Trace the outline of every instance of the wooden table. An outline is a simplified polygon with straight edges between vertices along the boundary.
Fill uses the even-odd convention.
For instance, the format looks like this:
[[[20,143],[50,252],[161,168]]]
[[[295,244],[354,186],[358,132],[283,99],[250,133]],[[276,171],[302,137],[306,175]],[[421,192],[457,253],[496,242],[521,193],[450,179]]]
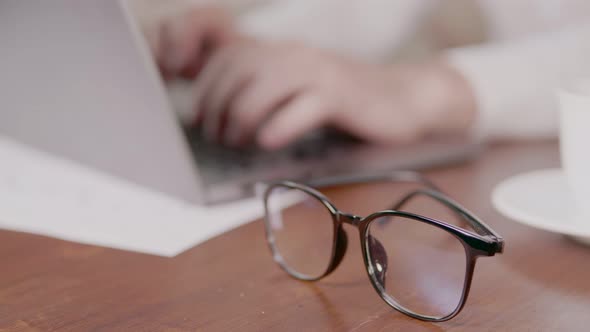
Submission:
[[[164,258],[66,242],[34,235],[0,231],[0,330],[33,331],[59,330],[72,331],[101,330],[182,331],[186,330],[219,331],[320,331],[325,330],[346,331],[406,331],[413,330],[436,331],[590,331],[590,249],[553,234],[517,224],[499,215],[491,206],[490,193],[495,184],[507,177],[528,170],[559,166],[556,142],[495,145],[473,162],[428,171],[427,175],[457,200],[477,214],[506,238],[506,249],[504,255],[481,259],[476,268],[471,294],[464,310],[451,321],[435,324],[411,319],[386,306],[371,287],[363,267],[358,240],[349,241],[348,254],[338,269],[324,280],[314,283],[300,282],[289,277],[272,260],[264,240],[261,220],[254,222],[202,244],[174,258]],[[385,185],[347,187],[329,191],[329,195],[341,206],[354,205],[360,210],[368,199],[383,194],[383,190],[395,190],[390,183]],[[348,227],[349,238],[356,238],[355,230]]]

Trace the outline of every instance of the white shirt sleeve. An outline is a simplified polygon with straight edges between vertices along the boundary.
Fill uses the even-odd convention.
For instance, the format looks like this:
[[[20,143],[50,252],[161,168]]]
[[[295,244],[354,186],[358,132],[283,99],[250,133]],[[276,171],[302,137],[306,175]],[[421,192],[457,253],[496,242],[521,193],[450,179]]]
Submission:
[[[239,18],[239,25],[244,32],[257,37],[274,40],[298,40],[314,46],[328,49],[366,60],[373,61],[380,61],[388,58],[391,54],[420,23],[422,17],[436,2],[432,0],[316,0],[275,0],[246,13]]]
[[[590,77],[590,23],[566,27],[557,31],[524,39],[449,50],[446,55],[450,61],[466,78],[473,88],[478,106],[478,118],[475,130],[477,135],[485,139],[512,138],[540,138],[557,136],[558,125],[556,91],[574,79],[581,77]]]

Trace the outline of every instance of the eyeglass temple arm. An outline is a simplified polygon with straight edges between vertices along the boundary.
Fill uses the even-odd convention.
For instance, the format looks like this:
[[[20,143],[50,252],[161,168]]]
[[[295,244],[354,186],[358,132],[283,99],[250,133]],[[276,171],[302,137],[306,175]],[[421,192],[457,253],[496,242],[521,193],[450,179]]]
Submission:
[[[421,183],[430,189],[419,189],[409,194],[395,205],[399,206],[418,194],[424,194],[444,204],[460,216],[480,235],[490,237],[497,243],[496,252],[500,254],[503,250],[504,242],[501,236],[500,236],[487,225],[476,217],[466,209],[442,193],[442,191],[431,181],[419,173],[411,171],[395,171],[379,174],[364,174],[337,176],[323,178],[312,181],[307,185],[314,187],[324,187],[353,184],[388,181],[395,182],[410,182]]]
[[[425,195],[431,198],[440,203],[440,201],[436,198],[431,197],[433,196],[427,195],[421,191],[412,191],[401,199],[395,204],[391,208],[391,210],[399,211],[403,211],[403,206],[414,198],[420,195]],[[441,203],[449,208],[458,219],[459,220],[470,225],[474,228],[479,227],[473,225],[469,218],[465,217],[465,215],[459,211],[452,207],[449,207],[446,203]]]
[[[440,189],[430,180],[419,173],[411,171],[394,171],[380,174],[366,174],[348,175],[328,177],[314,180],[307,184],[313,187],[324,187],[364,183],[390,181],[391,182],[411,182],[420,183],[434,190],[440,191]]]
[[[389,180],[395,182],[414,182],[423,184],[431,189],[421,189],[411,192],[400,200],[392,209],[397,210],[412,198],[420,194],[426,195],[444,204],[470,224],[478,234],[491,236],[500,239],[502,238],[487,225],[476,217],[466,209],[442,193],[442,191],[431,181],[419,173],[411,171],[397,171],[392,173],[377,175],[368,175],[364,176],[333,178],[333,182],[327,185],[349,184],[357,182],[373,182]],[[350,182],[345,182],[347,180]]]
[[[309,183],[310,186],[317,187],[322,187],[362,183],[387,181],[396,182],[413,182],[422,184],[430,189],[420,189],[412,192],[404,197],[394,206],[394,210],[401,206],[414,197],[420,194],[426,195],[444,204],[461,217],[480,235],[489,236],[499,239],[502,238],[488,226],[463,207],[442,193],[442,191],[431,181],[419,173],[411,171],[396,171],[380,174],[365,174],[329,177],[316,180]]]
[[[418,183],[438,192],[442,192],[442,190],[430,180],[417,172],[411,171],[394,171],[380,174],[363,174],[339,176],[330,177],[312,181],[309,185],[313,187],[325,187],[350,184],[388,181],[393,182],[409,182]],[[401,200],[390,209],[394,210],[399,210],[399,208],[415,195],[410,194]],[[457,213],[459,218],[463,220],[469,220],[464,216],[453,209],[454,212]]]
[[[503,251],[504,240],[494,230],[462,206],[445,195],[438,191],[426,189],[420,189],[410,193],[401,199],[395,206],[394,210],[398,209],[407,202],[418,195],[425,195],[443,204],[449,208],[463,220],[467,222],[479,235],[490,237],[498,243],[496,250],[497,254]]]

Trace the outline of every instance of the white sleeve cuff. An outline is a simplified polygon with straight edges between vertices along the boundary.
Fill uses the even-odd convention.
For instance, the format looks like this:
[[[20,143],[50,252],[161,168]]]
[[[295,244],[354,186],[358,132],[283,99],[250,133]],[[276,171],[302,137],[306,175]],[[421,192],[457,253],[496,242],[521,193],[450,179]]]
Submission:
[[[475,95],[478,109],[478,117],[474,130],[476,135],[484,139],[505,138],[538,138],[555,136],[558,128],[556,99],[555,93],[558,88],[577,77],[590,75],[590,25],[574,27],[524,40],[455,49],[447,51],[447,57],[452,65],[462,73],[470,84]]]

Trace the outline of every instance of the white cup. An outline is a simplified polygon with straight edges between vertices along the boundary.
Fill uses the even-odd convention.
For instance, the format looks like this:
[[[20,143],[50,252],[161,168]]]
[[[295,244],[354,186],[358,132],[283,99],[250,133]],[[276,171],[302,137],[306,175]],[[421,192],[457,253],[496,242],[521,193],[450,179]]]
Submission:
[[[566,89],[562,89],[558,94],[559,98],[560,114],[560,148],[562,167],[569,186],[572,192],[577,209],[577,214],[586,217],[590,218],[590,78],[579,80]]]

